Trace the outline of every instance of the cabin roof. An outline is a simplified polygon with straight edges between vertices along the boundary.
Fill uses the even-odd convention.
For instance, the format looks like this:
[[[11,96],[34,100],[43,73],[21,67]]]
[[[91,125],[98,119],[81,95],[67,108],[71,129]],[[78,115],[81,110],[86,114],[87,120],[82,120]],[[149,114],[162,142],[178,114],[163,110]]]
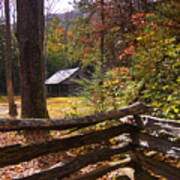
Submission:
[[[62,70],[60,70],[58,71],[48,78],[45,82],[46,85],[53,85],[58,84],[66,80],[76,73],[78,71],[79,71],[80,68],[78,67],[75,68]]]

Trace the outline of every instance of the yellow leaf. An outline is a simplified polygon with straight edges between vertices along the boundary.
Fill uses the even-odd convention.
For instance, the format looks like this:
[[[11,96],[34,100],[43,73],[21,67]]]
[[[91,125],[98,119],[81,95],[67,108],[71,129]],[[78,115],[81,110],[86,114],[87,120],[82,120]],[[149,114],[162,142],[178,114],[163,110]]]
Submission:
[[[143,39],[141,36],[139,37],[135,38],[139,41]]]

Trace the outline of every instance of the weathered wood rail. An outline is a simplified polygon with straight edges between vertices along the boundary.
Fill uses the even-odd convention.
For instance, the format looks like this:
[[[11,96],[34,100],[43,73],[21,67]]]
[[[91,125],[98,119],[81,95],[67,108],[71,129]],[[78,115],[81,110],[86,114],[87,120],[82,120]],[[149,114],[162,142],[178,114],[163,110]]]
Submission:
[[[118,119],[125,116],[130,115],[137,115],[145,113],[151,110],[151,107],[146,106],[143,104],[138,102],[129,106],[122,108],[118,110],[113,110],[108,112],[104,112],[96,114],[90,116],[86,116],[77,118],[66,119],[68,118],[54,120],[48,119],[0,119],[0,131],[4,131],[25,130],[31,130],[31,129],[35,130],[39,130],[43,129],[48,130],[63,130],[71,128],[76,128],[83,127],[99,123],[106,120],[111,120]]]
[[[180,122],[175,120],[169,120],[157,118],[141,114],[150,114],[151,108],[139,102],[132,105],[116,110],[77,118],[56,120],[46,119],[0,119],[0,131],[4,132],[8,131],[31,130],[63,130],[88,127],[107,120],[116,120],[116,127],[115,125],[104,130],[95,131],[78,135],[74,135],[66,138],[56,139],[40,143],[25,145],[18,144],[10,146],[0,147],[0,168],[8,165],[17,164],[24,161],[28,161],[39,156],[54,152],[66,151],[70,149],[92,144],[102,144],[102,148],[105,141],[108,142],[110,138],[116,137],[116,140],[120,142],[115,148],[110,145],[101,149],[92,151],[84,155],[78,156],[65,163],[58,164],[55,166],[46,170],[27,177],[21,178],[18,180],[46,180],[61,179],[70,175],[88,165],[101,161],[109,160],[114,155],[127,153],[131,157],[129,161],[123,164],[118,162],[114,165],[110,165],[105,168],[103,168],[99,171],[95,171],[73,178],[76,180],[88,180],[89,178],[94,179],[100,177],[108,172],[123,166],[132,166],[135,170],[135,179],[145,178],[146,179],[159,179],[148,172],[150,171],[167,179],[174,180],[180,180],[180,169],[173,167],[166,163],[151,158],[144,155],[137,150],[137,147],[142,149],[153,150],[167,155],[170,157],[180,160],[180,144],[178,140],[180,137]],[[171,141],[166,137],[173,137],[177,139],[177,141]],[[125,177],[118,177],[118,179],[129,179]],[[155,136],[152,135],[155,131]],[[129,123],[126,123],[127,119]]]

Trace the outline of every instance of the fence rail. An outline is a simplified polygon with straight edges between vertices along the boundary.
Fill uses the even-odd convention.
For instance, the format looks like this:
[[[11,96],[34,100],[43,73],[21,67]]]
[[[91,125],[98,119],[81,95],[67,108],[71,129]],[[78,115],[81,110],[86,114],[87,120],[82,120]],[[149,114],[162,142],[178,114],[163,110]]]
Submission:
[[[68,176],[86,166],[101,161],[109,160],[112,155],[125,153],[129,154],[131,161],[124,163],[116,163],[115,165],[111,165],[99,171],[97,170],[89,173],[90,176],[86,175],[81,175],[73,179],[85,180],[93,176],[93,180],[112,170],[126,165],[131,166],[135,169],[135,179],[139,180],[139,173],[147,179],[158,179],[149,173],[148,169],[155,174],[162,176],[168,179],[179,180],[180,178],[180,169],[172,167],[164,162],[158,161],[144,155],[137,148],[152,150],[156,151],[177,159],[180,160],[180,144],[178,141],[173,142],[167,139],[170,137],[178,138],[180,137],[180,122],[175,120],[166,120],[142,114],[150,114],[152,109],[150,107],[138,102],[132,105],[120,109],[82,117],[69,119],[52,120],[50,119],[0,119],[0,131],[7,132],[5,131],[24,130],[65,130],[75,128],[83,128],[108,120],[116,120],[118,125],[110,127],[104,130],[94,131],[90,133],[86,133],[65,138],[55,139],[46,142],[27,145],[18,144],[10,146],[0,147],[0,168],[9,165],[17,164],[24,161],[28,161],[39,156],[55,152],[66,151],[70,149],[92,144],[102,144],[109,141],[110,138],[116,137],[116,140],[120,142],[117,147],[111,147],[95,150],[84,155],[78,156],[63,164],[63,163],[58,164],[54,167],[27,177],[21,178],[18,180],[46,180],[61,179]],[[119,179],[127,179],[127,177],[119,177]]]

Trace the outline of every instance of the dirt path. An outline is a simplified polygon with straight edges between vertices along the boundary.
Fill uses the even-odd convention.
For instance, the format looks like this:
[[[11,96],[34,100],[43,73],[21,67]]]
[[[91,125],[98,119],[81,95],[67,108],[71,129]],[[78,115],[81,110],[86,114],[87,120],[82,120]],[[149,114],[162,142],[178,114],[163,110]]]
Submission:
[[[7,103],[0,103],[0,118],[9,117],[8,112],[9,112],[8,105]],[[17,106],[18,115],[20,114],[20,105],[21,104],[17,103],[16,102]],[[18,117],[20,116],[16,116]]]
[[[3,116],[8,115],[8,104],[0,104],[0,116]]]

